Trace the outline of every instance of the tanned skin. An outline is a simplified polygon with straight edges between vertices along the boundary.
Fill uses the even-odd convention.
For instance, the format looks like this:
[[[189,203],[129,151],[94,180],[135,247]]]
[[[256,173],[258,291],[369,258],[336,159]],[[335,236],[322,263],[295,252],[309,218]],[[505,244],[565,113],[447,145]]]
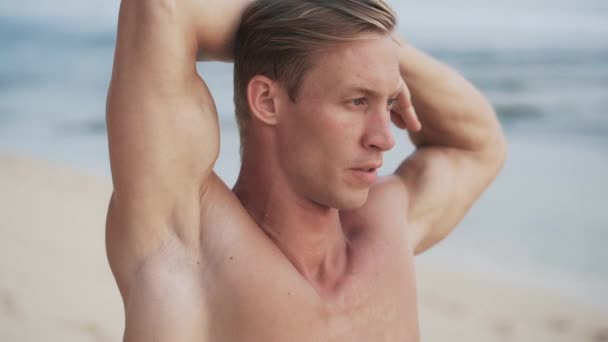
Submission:
[[[247,0],[122,0],[114,66],[107,104],[107,119],[114,191],[110,202],[107,221],[107,255],[123,299],[126,318],[124,341],[277,341],[419,341],[414,257],[447,236],[501,169],[507,146],[494,112],[484,97],[458,73],[391,34],[341,44],[323,54],[305,77],[296,102],[291,101],[282,84],[258,74],[248,83],[247,94],[251,115],[241,173],[232,190],[212,171],[220,150],[217,112],[210,92],[194,67],[198,57],[230,61],[235,32]],[[375,179],[383,154],[394,146],[393,123],[408,132],[416,148],[393,174]]]

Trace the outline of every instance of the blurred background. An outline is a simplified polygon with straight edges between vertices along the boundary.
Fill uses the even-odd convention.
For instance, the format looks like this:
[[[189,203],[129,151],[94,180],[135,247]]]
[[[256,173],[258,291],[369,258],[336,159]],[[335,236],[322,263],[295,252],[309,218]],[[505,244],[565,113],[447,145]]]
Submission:
[[[514,0],[507,2],[430,0],[419,2],[393,0],[393,4],[399,16],[399,30],[409,42],[454,67],[486,94],[495,107],[509,142],[509,157],[502,173],[451,236],[417,260],[422,264],[440,264],[499,279],[517,286],[536,288],[608,312],[608,125],[608,0]],[[0,2],[0,151],[62,164],[107,178],[109,173],[105,119],[105,98],[110,76],[115,41],[118,1],[61,0],[57,2],[23,1]],[[201,63],[198,70],[209,84],[219,110],[222,133],[222,148],[216,171],[231,186],[239,171],[238,134],[233,115],[231,64]],[[399,143],[386,157],[382,173],[390,173],[412,148],[404,133],[395,130]]]

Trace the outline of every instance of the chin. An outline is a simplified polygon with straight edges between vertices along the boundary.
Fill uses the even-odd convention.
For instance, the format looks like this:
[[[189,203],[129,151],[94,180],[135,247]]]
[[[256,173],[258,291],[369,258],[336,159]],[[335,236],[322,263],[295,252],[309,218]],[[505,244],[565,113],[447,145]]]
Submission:
[[[345,192],[341,194],[337,194],[334,198],[334,202],[331,207],[341,210],[351,210],[359,208],[363,206],[367,202],[369,191],[369,189],[365,189],[363,190],[351,191]]]

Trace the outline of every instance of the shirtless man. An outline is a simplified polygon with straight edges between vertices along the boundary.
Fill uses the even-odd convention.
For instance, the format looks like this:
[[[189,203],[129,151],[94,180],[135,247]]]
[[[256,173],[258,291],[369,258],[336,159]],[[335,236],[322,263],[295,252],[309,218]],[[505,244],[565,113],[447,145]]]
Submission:
[[[251,0],[122,0],[114,67],[107,105],[110,152],[114,189],[107,218],[107,252],[124,304],[126,319],[124,341],[262,341],[266,342],[329,341],[419,341],[414,263],[414,256],[446,237],[499,171],[505,157],[506,145],[494,112],[484,97],[457,73],[394,36],[395,16],[383,0],[263,0],[251,4]],[[194,63],[199,58],[235,61],[235,99],[243,149],[241,173],[232,191],[212,170],[219,153],[218,117],[212,98]],[[407,131],[416,149],[393,174],[376,180],[383,153],[393,147],[392,123]]]

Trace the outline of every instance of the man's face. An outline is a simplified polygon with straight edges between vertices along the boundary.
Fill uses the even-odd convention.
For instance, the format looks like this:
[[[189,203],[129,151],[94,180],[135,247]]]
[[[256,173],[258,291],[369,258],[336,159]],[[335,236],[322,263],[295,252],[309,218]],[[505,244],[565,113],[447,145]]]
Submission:
[[[277,145],[279,162],[291,185],[297,193],[318,204],[339,209],[351,209],[359,207],[366,202],[369,189],[376,179],[377,169],[381,164],[383,153],[395,146],[391,130],[390,107],[405,85],[400,75],[396,44],[389,35],[378,38],[365,39],[342,45],[323,53],[315,59],[313,68],[305,75],[295,103],[288,100],[286,93],[282,95],[279,111],[280,118],[277,128]]]

